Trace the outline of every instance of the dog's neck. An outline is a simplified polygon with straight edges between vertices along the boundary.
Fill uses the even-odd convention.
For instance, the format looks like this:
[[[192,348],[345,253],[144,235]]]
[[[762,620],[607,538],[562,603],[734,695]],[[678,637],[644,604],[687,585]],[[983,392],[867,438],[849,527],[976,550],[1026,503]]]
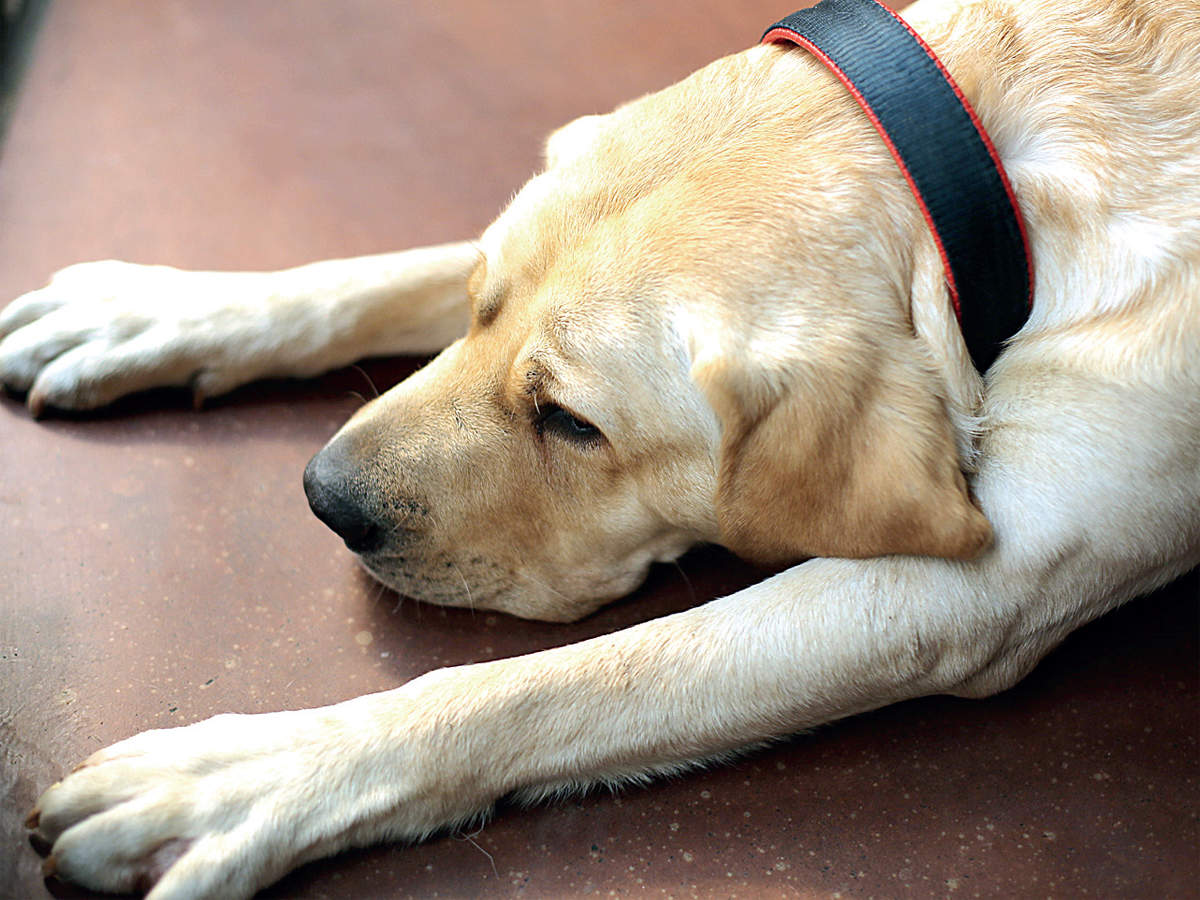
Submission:
[[[1034,311],[1022,339],[1070,322],[1100,318],[1158,297],[1166,279],[1178,277],[1177,259],[1194,259],[1193,274],[1200,273],[1200,228],[1180,218],[1179,202],[1164,195],[1161,185],[1195,178],[1194,154],[1200,141],[1200,112],[1192,87],[1200,80],[1200,55],[1181,56],[1170,48],[1194,45],[1169,33],[1200,27],[1200,12],[1193,2],[1117,3],[1106,0],[1067,0],[1053,23],[1018,18],[1016,9],[990,0],[921,0],[904,14],[935,48],[973,104],[1005,162],[1028,224],[1038,277]],[[1138,35],[1137,44],[1113,47],[1112,34]],[[944,15],[946,5],[961,7],[955,14]]]
[[[769,27],[761,42],[800,46],[822,62],[844,85],[876,129],[904,176],[937,244],[965,342],[978,369],[985,372],[1008,340],[1027,319],[1034,279],[1021,214],[1001,162],[977,116],[933,50],[900,17],[876,0],[823,0],[817,6],[795,12]]]
[[[1032,318],[1011,345],[1010,356],[1041,352],[1039,337],[1069,322],[1096,321],[1096,341],[1080,343],[1079,353],[1104,353],[1104,319],[1153,301],[1168,281],[1188,274],[1200,281],[1200,228],[1179,220],[1180,209],[1158,189],[1168,168],[1168,184],[1181,180],[1200,137],[1200,111],[1187,89],[1200,79],[1200,56],[1184,60],[1155,48],[1188,43],[1164,38],[1171,29],[1193,27],[1200,14],[1192,3],[1122,4],[1083,0],[1054,24],[1020,19],[1016,8],[991,0],[923,0],[905,10],[905,17],[938,53],[975,109],[1006,166],[1026,220],[1038,280]],[[898,220],[896,207],[882,211],[878,222],[908,235],[911,284],[909,316],[944,380],[949,408],[969,468],[983,385],[966,355],[942,279],[935,247],[911,208]],[[792,90],[829,92],[831,104],[841,87],[805,65],[801,53],[790,57]],[[1145,45],[1105,56],[1106,34],[1139,33]],[[883,155],[865,149],[859,156],[872,159],[879,179],[894,178]],[[1086,76],[1057,80],[1046,76],[1064,65],[1087,68]],[[1190,269],[1175,264],[1180,257],[1196,261]],[[863,115],[847,103],[843,115]],[[991,377],[1003,377],[1004,358]],[[1194,286],[1180,295],[1198,296]],[[960,7],[947,16],[945,6]],[[1136,28],[1121,19],[1137,19]]]

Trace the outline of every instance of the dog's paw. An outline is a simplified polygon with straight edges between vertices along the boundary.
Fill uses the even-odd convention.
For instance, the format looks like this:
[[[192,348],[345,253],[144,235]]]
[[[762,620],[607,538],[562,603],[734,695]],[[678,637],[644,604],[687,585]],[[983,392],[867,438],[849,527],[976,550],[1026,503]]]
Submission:
[[[27,823],[51,848],[45,863],[45,873],[104,892],[148,891],[152,900],[249,897],[302,861],[345,847],[349,827],[356,817],[352,799],[337,780],[348,759],[335,757],[330,739],[317,710],[258,715],[219,716],[191,726],[143,733],[95,754],[41,797]]]
[[[26,393],[30,411],[39,416],[47,407],[76,410],[100,407],[126,394],[155,387],[192,385],[199,398],[225,392],[257,376],[267,315],[261,304],[270,300],[271,287],[263,273],[205,273],[111,261],[74,265],[57,273],[46,287],[19,297],[0,312],[0,383],[12,391]]]

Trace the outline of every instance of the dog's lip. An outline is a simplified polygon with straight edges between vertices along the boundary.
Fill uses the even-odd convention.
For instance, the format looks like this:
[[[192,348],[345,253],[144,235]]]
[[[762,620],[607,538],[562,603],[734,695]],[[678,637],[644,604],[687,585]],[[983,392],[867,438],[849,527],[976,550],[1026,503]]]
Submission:
[[[375,562],[393,562],[403,565],[419,558],[419,554],[412,549],[410,540],[403,539],[393,543],[392,536],[397,529],[386,529],[383,540],[376,548],[367,550],[357,549],[347,544],[348,549],[361,560]],[[403,549],[398,549],[395,544],[403,543]],[[406,535],[413,532],[405,532]]]
[[[378,565],[376,560],[370,559],[365,555],[355,553],[355,560],[359,566],[370,578],[386,587],[404,596],[413,596],[408,591],[407,587],[398,583],[398,576],[403,577],[403,573],[396,573]],[[418,596],[412,599],[420,599]]]
[[[358,562],[367,574],[384,587],[405,598],[435,606],[475,606],[475,599],[483,599],[478,586],[467,588],[465,580],[459,582],[458,577],[440,582],[432,581],[408,570],[398,571],[378,567],[359,555]],[[451,599],[464,602],[447,602]]]
[[[427,536],[423,531],[384,521],[377,521],[366,536],[367,540],[349,539],[343,537],[343,543],[354,555],[364,559],[379,560],[390,560],[402,562],[419,559],[423,556],[416,546]]]

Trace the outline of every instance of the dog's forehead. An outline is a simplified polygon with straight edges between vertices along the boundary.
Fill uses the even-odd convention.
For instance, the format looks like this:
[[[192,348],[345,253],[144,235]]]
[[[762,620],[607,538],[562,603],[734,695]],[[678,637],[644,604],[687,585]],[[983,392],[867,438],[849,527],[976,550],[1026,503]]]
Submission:
[[[488,327],[502,318],[548,329],[558,338],[569,342],[579,330],[595,338],[600,328],[625,328],[643,319],[654,305],[646,301],[656,288],[633,247],[638,242],[635,228],[595,211],[595,204],[575,184],[563,184],[553,175],[539,175],[530,182],[480,240],[481,259],[468,283],[474,321],[477,327]]]
[[[547,255],[543,247],[555,228],[539,221],[557,206],[561,206],[568,191],[555,172],[543,172],[530,179],[514,196],[509,204],[485,231],[477,243],[483,260],[471,285],[476,296],[493,298],[502,292],[516,274],[528,275],[539,257]]]

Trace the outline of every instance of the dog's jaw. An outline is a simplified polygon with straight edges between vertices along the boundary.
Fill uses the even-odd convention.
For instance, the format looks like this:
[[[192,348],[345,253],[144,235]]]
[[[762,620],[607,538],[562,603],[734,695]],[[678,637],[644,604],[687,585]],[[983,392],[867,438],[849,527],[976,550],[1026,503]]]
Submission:
[[[609,602],[630,594],[641,584],[653,563],[674,561],[691,547],[695,541],[686,536],[668,535],[639,549],[628,558],[593,571],[581,570],[550,584],[548,574],[531,567],[506,567],[476,555],[459,563],[446,555],[436,556],[433,561],[417,560],[401,555],[357,553],[356,558],[369,575],[404,597],[439,606],[500,611],[521,618],[553,622],[572,622],[587,616]]]

